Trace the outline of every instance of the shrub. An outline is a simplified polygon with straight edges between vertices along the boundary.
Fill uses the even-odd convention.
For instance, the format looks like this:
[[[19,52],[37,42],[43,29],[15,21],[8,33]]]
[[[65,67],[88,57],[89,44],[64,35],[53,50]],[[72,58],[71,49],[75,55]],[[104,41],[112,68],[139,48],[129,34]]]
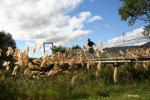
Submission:
[[[11,47],[14,51],[16,48],[16,44],[14,39],[13,39],[11,34],[9,33],[7,33],[3,31],[1,31],[0,34],[0,49],[2,49],[2,55],[0,57],[0,67],[2,65],[2,61],[5,60],[12,60],[12,57],[7,57],[6,54],[8,47]]]

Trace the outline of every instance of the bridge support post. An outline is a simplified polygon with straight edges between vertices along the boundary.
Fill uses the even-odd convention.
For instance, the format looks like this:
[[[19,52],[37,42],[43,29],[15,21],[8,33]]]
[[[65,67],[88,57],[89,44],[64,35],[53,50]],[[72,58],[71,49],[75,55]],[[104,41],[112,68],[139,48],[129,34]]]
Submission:
[[[113,80],[115,84],[116,83],[118,82],[119,70],[119,63],[115,63],[114,65],[115,65],[113,76]]]
[[[100,62],[97,64],[95,76],[96,78],[97,79],[101,71],[101,62]]]

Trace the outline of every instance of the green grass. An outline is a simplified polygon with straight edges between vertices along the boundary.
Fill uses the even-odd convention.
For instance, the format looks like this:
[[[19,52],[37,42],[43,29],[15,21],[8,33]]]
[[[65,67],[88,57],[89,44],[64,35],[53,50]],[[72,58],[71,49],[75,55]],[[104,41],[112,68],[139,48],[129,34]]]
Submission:
[[[9,78],[5,80],[0,79],[0,100],[150,100],[150,81],[147,80],[134,82],[129,84],[121,83],[114,84],[113,82],[107,80],[111,80],[112,76],[110,71],[109,74],[107,70],[103,71],[105,72],[100,76],[104,76],[97,79],[94,77],[95,71],[93,70],[79,70],[77,71],[73,71],[68,74],[62,74],[55,76],[43,79],[38,79],[40,80],[30,78],[25,76],[20,77],[15,79],[13,78]],[[74,74],[78,76],[73,85],[70,83],[71,79]],[[138,97],[134,97],[135,95],[140,96]],[[130,97],[127,95],[131,95]]]

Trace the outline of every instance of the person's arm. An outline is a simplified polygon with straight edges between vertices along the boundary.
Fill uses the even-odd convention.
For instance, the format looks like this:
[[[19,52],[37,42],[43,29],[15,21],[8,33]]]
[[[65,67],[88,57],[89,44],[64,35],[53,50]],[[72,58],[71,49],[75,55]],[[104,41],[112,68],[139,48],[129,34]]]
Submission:
[[[93,45],[95,45],[96,47],[96,45],[93,41]]]

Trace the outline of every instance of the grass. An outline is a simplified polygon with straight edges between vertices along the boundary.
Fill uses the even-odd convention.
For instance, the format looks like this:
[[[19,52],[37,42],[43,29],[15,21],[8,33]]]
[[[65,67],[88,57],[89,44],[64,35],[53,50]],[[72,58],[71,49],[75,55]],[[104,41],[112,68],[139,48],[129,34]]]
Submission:
[[[0,79],[0,100],[51,100],[150,100],[150,89],[149,85],[150,81],[149,80],[139,81],[128,84],[123,83],[119,83],[115,84],[110,81],[111,82],[107,82],[112,78],[110,74],[111,72],[107,73],[107,70],[103,71],[106,72],[106,73],[101,74],[105,76],[105,77],[97,79],[94,76],[95,73],[94,70],[78,70],[76,71],[72,71],[68,74],[62,74],[55,76],[47,78],[36,80],[38,79],[33,79],[29,77],[24,76],[16,78],[17,79],[11,78],[9,78],[5,80]],[[76,77],[74,84],[71,84],[71,80],[74,75],[77,75],[77,79]],[[105,74],[108,73],[108,74],[108,75]]]

